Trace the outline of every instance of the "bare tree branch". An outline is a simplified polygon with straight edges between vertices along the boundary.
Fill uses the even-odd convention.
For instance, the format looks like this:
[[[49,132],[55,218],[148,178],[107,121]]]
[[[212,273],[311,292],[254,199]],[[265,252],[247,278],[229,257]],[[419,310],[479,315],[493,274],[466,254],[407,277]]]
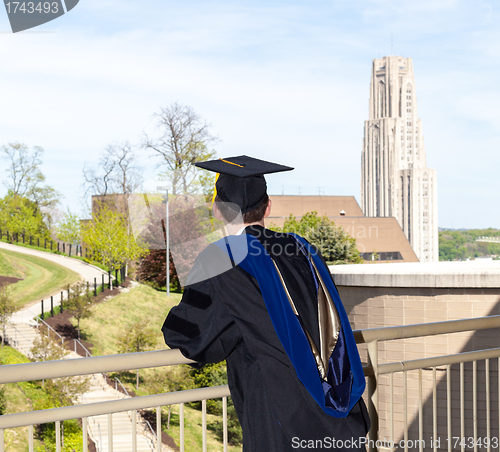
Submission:
[[[184,193],[191,193],[197,190],[196,184],[197,172],[194,163],[207,160],[215,155],[214,151],[207,150],[209,145],[218,141],[218,138],[209,133],[210,125],[203,119],[190,107],[175,103],[167,107],[161,108],[160,112],[155,114],[157,121],[157,128],[161,134],[157,139],[152,139],[146,135],[144,140],[143,147],[152,150],[154,155],[160,157],[161,161],[156,166],[163,169],[163,175],[171,182],[173,194]]]
[[[83,172],[84,178],[85,194],[99,195],[116,194],[129,194],[141,188],[142,184],[142,170],[137,163],[137,158],[134,149],[128,142],[117,144],[111,144],[106,147],[96,166],[85,166]]]

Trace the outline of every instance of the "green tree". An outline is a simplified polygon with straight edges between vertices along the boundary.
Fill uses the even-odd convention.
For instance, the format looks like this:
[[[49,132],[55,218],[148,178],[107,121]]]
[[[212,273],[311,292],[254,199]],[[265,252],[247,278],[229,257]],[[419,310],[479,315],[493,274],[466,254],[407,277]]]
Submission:
[[[0,227],[7,230],[12,234],[25,234],[26,237],[33,236],[37,236],[41,238],[49,238],[49,232],[47,228],[41,211],[34,202],[23,196],[16,195],[10,190],[4,198],[0,199]]]
[[[56,230],[57,237],[62,241],[74,244],[79,244],[81,240],[80,220],[77,214],[73,214],[68,208],[63,220],[59,224]]]
[[[305,213],[299,221],[295,216],[291,215],[285,220],[283,227],[271,226],[273,230],[286,233],[295,233],[305,238],[320,251],[327,262],[336,264],[349,263],[362,263],[363,261],[356,247],[355,239],[349,236],[340,226],[336,226],[334,222],[329,220],[326,216],[319,217],[316,211]]]
[[[88,283],[84,282],[79,282],[71,287],[67,287],[68,295],[66,303],[67,307],[67,311],[71,313],[75,317],[77,321],[78,339],[80,339],[80,320],[91,317],[92,311],[91,312],[92,302],[92,296],[88,289]]]
[[[3,155],[4,159],[7,163],[7,178],[4,179],[4,186],[16,196],[24,197],[35,203],[39,209],[54,207],[59,201],[62,195],[53,188],[45,184],[45,178],[40,168],[44,151],[40,146],[34,146],[31,151],[26,144],[14,142],[1,146],[0,151]]]
[[[480,237],[500,237],[500,230],[491,228],[479,230],[478,229],[464,230],[439,230],[439,259],[443,261],[464,260],[470,258],[490,256],[497,259],[500,255],[500,243],[496,242],[490,242],[476,241]]]
[[[5,387],[1,386],[3,387],[0,387],[0,415],[2,415],[6,414],[7,408],[7,402],[5,392]]]
[[[199,388],[223,385],[227,385],[227,372],[226,361],[213,364],[207,364],[199,369],[191,369],[190,374],[195,388]],[[228,439],[230,443],[236,445],[242,443],[242,431],[231,397],[227,401],[227,419]],[[222,400],[207,400],[207,412],[218,415],[222,414]],[[209,427],[217,436],[221,441],[223,438],[223,424],[219,417]],[[196,402],[192,404],[200,410],[201,402]]]
[[[43,390],[48,397],[38,401],[39,406],[35,409],[46,409],[73,405],[73,401],[89,390],[90,386],[90,381],[88,377],[79,376],[77,377],[65,377],[43,381]],[[69,352],[61,347],[47,334],[41,333],[35,340],[31,352],[33,361],[51,361],[63,359],[67,356]],[[65,438],[65,424],[63,420],[61,424],[62,444],[62,450],[69,450],[64,447]],[[50,428],[48,432],[44,426],[41,431],[45,430],[43,436],[50,440],[54,436]],[[69,432],[71,444],[73,445],[74,427],[69,420],[70,428]]]
[[[138,320],[128,327],[118,339],[118,345],[119,353],[130,353],[146,351],[155,347],[157,343],[157,333],[149,325],[147,321],[143,320]],[[139,389],[139,368],[136,371],[136,388]]]
[[[4,346],[4,344],[6,333],[6,328],[9,320],[11,316],[16,310],[15,305],[11,298],[9,289],[8,289],[7,285],[0,285],[0,322],[2,329],[2,341],[1,345]]]
[[[111,271],[121,268],[129,261],[137,259],[144,255],[148,251],[139,245],[128,227],[127,222],[123,215],[110,209],[106,205],[102,204],[97,208],[92,220],[87,223],[82,229],[82,240],[88,248],[96,261],[100,262],[107,267]]]

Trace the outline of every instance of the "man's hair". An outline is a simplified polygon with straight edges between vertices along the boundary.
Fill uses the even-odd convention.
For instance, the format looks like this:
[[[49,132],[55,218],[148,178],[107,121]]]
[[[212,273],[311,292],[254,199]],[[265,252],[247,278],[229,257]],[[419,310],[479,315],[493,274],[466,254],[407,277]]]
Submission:
[[[242,215],[244,224],[248,224],[257,222],[261,221],[264,217],[265,212],[269,203],[269,198],[266,193],[264,200],[254,209]],[[230,207],[231,203],[227,203],[222,201],[217,194],[214,202],[217,203],[217,206],[221,214],[225,221],[229,223],[235,220],[239,212],[235,210]]]

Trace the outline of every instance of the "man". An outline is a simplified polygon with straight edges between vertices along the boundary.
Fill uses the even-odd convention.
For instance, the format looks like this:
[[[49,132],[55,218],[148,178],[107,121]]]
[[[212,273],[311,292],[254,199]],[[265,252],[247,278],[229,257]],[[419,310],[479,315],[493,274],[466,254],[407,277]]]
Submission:
[[[229,389],[242,427],[244,452],[282,452],[300,450],[323,450],[329,448],[352,450],[364,449],[363,440],[369,428],[369,418],[361,396],[364,390],[365,380],[348,320],[327,267],[315,249],[299,236],[277,233],[264,228],[264,218],[270,215],[271,203],[267,194],[264,174],[294,169],[245,156],[202,162],[198,166],[218,173],[213,211],[216,218],[224,222],[229,235],[224,239],[208,247],[200,254],[190,274],[181,303],[171,310],[163,326],[165,341],[172,348],[179,348],[183,355],[198,362],[198,366],[226,359]]]

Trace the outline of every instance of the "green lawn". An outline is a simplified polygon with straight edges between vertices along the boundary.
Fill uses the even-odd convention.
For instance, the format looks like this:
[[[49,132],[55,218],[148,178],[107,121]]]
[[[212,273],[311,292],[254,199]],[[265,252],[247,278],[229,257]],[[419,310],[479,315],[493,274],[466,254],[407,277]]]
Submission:
[[[59,265],[41,258],[5,250],[0,250],[0,274],[4,276],[15,276],[23,280],[11,285],[12,295],[14,301],[19,308],[28,303],[45,298],[50,295],[72,283],[80,280],[80,276],[76,273]]]
[[[165,318],[171,307],[179,303],[182,294],[173,293],[169,298],[164,292],[159,292],[145,285],[140,285],[92,308],[92,317],[81,321],[82,332],[85,338],[94,345],[93,355],[117,354],[118,350],[118,338],[134,321],[146,319],[153,330],[158,332],[156,350],[168,348],[164,343],[162,334],[160,330]],[[189,366],[173,366],[161,368],[140,370],[140,386],[138,391],[135,387],[136,376],[134,371],[120,373],[118,376],[126,388],[134,391],[138,395],[145,395],[176,390],[184,388],[182,382],[188,372]],[[186,450],[195,451],[202,449],[202,418],[201,411],[185,406],[185,432]],[[168,408],[164,407],[163,424],[165,430],[179,445],[179,406],[175,405],[172,410],[170,429],[166,431],[166,415]],[[207,438],[208,444],[208,451],[222,451],[222,444],[217,439],[212,431],[208,430]],[[208,415],[208,425],[221,418],[220,416]],[[229,451],[234,452],[241,451],[241,446],[235,447],[230,446]]]
[[[126,329],[136,321],[146,319],[151,329],[157,332],[157,345],[155,349],[163,349],[168,348],[163,342],[163,337],[160,330],[167,314],[171,307],[179,303],[182,294],[173,293],[169,298],[165,292],[160,292],[141,284],[127,292],[123,293],[93,307],[91,318],[81,320],[81,329],[86,339],[94,345],[93,355],[106,355],[118,353],[118,338]]]

